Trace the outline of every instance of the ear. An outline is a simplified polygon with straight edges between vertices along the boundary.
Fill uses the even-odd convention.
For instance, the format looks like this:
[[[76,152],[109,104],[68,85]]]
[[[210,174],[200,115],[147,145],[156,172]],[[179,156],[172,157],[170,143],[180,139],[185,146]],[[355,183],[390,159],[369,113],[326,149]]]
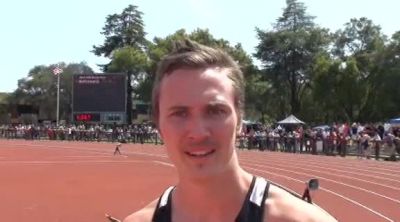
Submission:
[[[243,121],[242,123],[242,119],[239,115],[236,128],[236,134],[239,135],[241,133],[242,129]]]

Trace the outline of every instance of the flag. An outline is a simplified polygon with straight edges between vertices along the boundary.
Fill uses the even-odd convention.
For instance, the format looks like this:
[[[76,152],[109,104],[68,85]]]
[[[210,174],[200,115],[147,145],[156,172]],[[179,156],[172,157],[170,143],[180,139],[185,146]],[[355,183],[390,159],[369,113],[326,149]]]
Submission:
[[[54,75],[58,75],[62,73],[64,71],[62,69],[57,66],[57,68],[56,66],[53,70],[53,73]]]

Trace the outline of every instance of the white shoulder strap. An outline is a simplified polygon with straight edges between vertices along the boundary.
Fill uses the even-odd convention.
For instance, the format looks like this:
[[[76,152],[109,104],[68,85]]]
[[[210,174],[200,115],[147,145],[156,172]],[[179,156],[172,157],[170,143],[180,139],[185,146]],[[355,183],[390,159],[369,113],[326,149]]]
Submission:
[[[172,186],[170,187],[164,191],[164,192],[160,198],[159,208],[166,206],[168,201],[168,198],[170,194],[174,188],[174,186]]]
[[[265,179],[258,177],[257,177],[251,194],[250,197],[250,201],[259,206],[260,207],[261,207],[263,199],[267,184],[267,182]]]

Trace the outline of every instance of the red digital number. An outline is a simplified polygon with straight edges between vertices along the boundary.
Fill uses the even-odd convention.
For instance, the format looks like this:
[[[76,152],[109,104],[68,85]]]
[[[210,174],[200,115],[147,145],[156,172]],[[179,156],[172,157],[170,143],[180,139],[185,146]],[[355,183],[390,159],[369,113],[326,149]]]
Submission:
[[[78,114],[76,117],[77,121],[90,121],[92,119],[92,115],[90,114]]]

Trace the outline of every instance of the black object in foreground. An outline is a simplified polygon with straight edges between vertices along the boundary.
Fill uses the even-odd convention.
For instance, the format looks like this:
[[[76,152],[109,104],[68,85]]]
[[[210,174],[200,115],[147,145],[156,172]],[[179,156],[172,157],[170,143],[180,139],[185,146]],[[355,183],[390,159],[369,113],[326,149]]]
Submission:
[[[319,189],[319,183],[318,179],[311,179],[305,184],[307,185],[303,194],[302,198],[303,200],[307,200],[308,203],[312,203],[312,197],[311,199],[310,191],[314,191],[318,189]]]

